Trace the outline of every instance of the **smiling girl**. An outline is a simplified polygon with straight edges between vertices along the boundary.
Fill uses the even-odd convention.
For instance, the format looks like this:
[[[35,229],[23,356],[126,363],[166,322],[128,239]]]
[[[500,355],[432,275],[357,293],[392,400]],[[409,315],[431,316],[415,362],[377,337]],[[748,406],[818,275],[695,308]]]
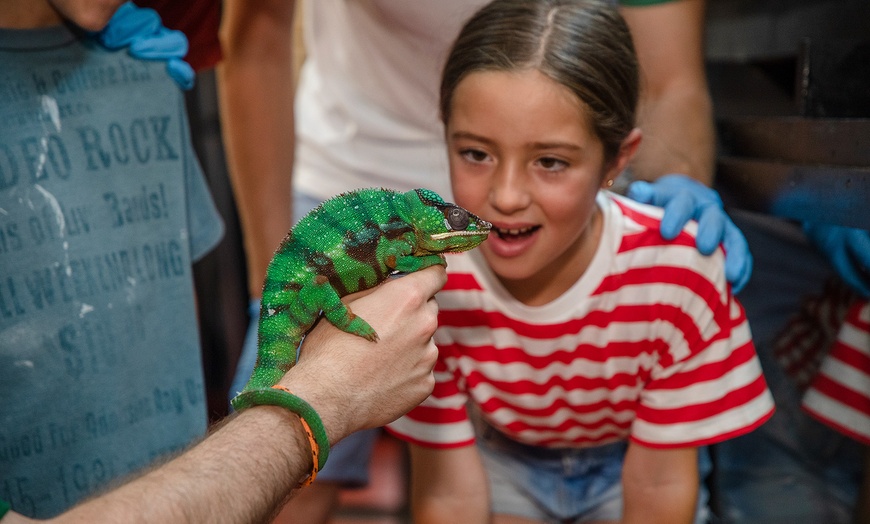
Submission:
[[[629,31],[618,13],[607,4],[592,1],[496,0],[472,17],[455,42],[442,76],[441,105],[455,202],[494,224],[494,233],[476,252],[448,257],[448,284],[438,296],[440,325],[435,338],[440,350],[435,389],[428,401],[389,427],[391,432],[411,443],[413,509],[416,522],[569,522],[688,523],[706,518],[706,498],[700,484],[698,447],[749,432],[772,415],[773,403],[762,376],[743,311],[724,277],[722,249],[707,258],[694,249],[695,222],[670,242],[659,234],[662,210],[624,199],[606,189],[629,162],[643,135],[634,125],[639,86],[637,63]]]

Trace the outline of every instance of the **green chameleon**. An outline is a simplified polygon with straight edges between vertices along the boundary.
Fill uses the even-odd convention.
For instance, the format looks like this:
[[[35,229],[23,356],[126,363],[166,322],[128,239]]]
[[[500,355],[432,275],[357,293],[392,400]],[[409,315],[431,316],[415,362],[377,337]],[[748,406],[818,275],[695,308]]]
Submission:
[[[491,224],[453,204],[447,203],[435,192],[425,189],[417,189],[402,193],[386,189],[363,189],[339,195],[324,202],[297,223],[280,245],[268,267],[263,290],[258,329],[258,356],[251,378],[244,388],[231,402],[236,412],[259,403],[257,399],[272,396],[277,404],[293,409],[279,398],[284,393],[271,388],[296,363],[297,349],[305,334],[322,315],[338,328],[371,341],[377,340],[377,334],[365,320],[355,315],[340,299],[345,295],[375,287],[394,273],[407,273],[445,262],[441,254],[471,250],[487,238]]]

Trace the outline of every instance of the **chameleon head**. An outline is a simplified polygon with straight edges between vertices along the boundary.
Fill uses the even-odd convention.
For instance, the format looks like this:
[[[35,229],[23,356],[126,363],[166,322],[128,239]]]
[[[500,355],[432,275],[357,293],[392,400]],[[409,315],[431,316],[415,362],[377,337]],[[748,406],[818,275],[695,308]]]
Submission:
[[[416,189],[405,193],[406,209],[408,216],[404,217],[416,229],[418,246],[416,254],[445,253],[467,251],[477,246],[487,238],[492,225],[466,210],[454,204],[446,202],[435,192],[427,189]]]

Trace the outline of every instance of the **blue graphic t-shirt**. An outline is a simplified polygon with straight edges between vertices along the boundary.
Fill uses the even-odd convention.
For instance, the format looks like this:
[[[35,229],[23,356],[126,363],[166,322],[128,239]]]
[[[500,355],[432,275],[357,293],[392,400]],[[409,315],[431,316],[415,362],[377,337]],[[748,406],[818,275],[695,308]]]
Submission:
[[[55,515],[117,478],[144,467],[162,455],[183,448],[206,431],[206,414],[191,264],[217,243],[223,230],[191,147],[182,93],[166,74],[164,63],[134,60],[125,51],[108,52],[62,27],[39,30],[0,30],[0,498],[25,515],[42,518]]]

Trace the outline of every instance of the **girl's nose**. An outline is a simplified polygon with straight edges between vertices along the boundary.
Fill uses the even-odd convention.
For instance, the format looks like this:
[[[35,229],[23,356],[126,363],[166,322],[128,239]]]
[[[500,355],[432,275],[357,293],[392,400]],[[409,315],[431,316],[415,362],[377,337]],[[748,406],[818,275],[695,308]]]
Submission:
[[[506,163],[497,168],[496,174],[492,179],[489,196],[490,204],[501,213],[508,214],[524,209],[530,204],[531,200],[526,176],[521,166],[510,163]]]

